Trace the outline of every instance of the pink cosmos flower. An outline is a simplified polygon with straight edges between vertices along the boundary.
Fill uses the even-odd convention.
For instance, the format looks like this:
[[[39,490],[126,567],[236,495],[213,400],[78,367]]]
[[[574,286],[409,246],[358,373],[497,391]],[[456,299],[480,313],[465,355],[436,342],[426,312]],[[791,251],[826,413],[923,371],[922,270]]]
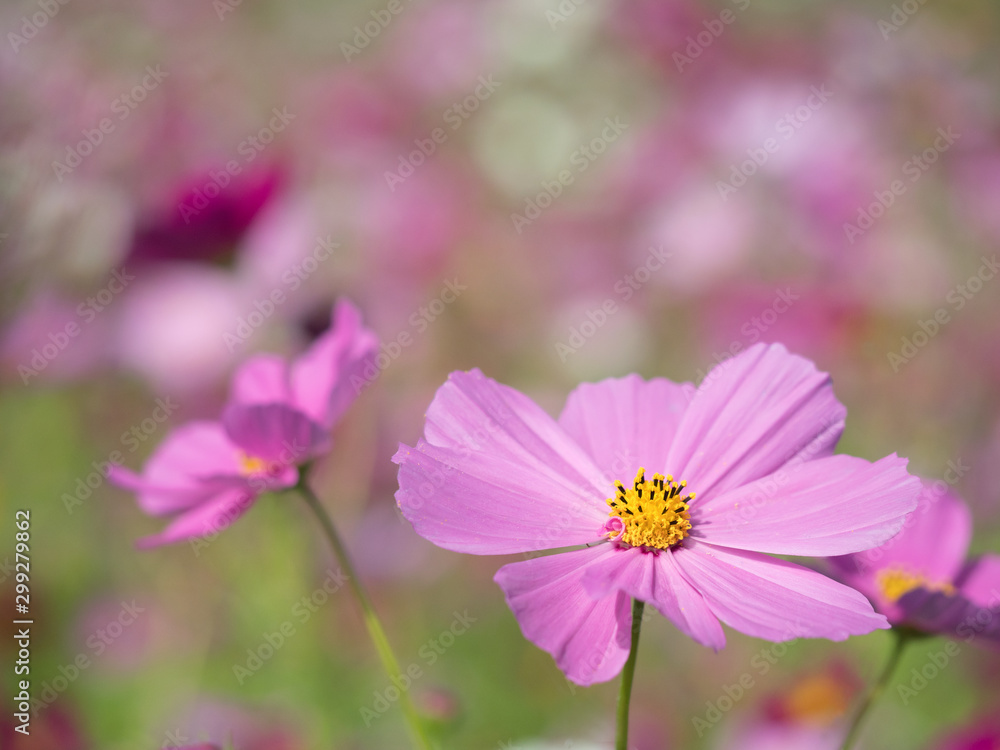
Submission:
[[[243,514],[259,493],[293,487],[299,480],[298,466],[330,449],[329,431],[360,391],[355,382],[377,347],[377,337],[362,324],[360,313],[350,302],[342,300],[334,307],[332,328],[291,364],[274,355],[257,355],[246,362],[235,372],[230,398],[220,421],[195,421],[175,429],[151,455],[141,476],[117,466],[109,477],[117,486],[136,492],[141,509],[153,515],[177,516],[161,534],[142,540],[141,547],[155,546],[220,531]]]
[[[1000,643],[1000,556],[988,554],[966,561],[972,527],[971,515],[965,502],[948,491],[943,482],[924,482],[917,510],[907,519],[901,532],[882,546],[865,552],[834,558],[832,562],[836,577],[867,595],[878,611],[884,613],[891,623],[931,634],[949,635],[969,640],[982,637],[986,642]]]
[[[874,463],[832,452],[843,428],[845,409],[834,397],[829,376],[779,345],[757,345],[712,370],[698,388],[660,378],[647,381],[635,375],[577,387],[557,421],[520,392],[487,378],[477,370],[453,373],[427,410],[424,437],[415,447],[401,445],[393,460],[400,466],[397,502],[418,533],[443,548],[475,554],[508,554],[571,547],[576,549],[505,565],[495,577],[527,638],[551,654],[570,680],[582,685],[609,680],[620,671],[628,655],[631,624],[630,597],[650,603],[690,637],[718,651],[726,642],[719,620],[746,634],[777,641],[801,637],[843,638],[889,626],[860,593],[811,570],[762,553],[817,556],[868,549],[892,537],[915,506],[920,483],[905,472],[905,461],[893,455]]]

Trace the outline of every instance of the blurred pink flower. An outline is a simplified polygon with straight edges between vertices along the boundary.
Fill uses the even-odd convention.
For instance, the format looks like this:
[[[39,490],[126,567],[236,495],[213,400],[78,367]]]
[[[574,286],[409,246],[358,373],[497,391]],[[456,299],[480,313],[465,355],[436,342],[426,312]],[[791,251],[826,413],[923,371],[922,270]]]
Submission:
[[[139,373],[147,379],[155,389],[172,393],[188,393],[218,382],[223,376],[233,360],[235,347],[227,346],[225,334],[234,329],[238,320],[254,309],[237,278],[224,269],[197,263],[161,264],[154,273],[139,274],[118,304],[120,308],[109,310],[105,315],[115,315],[114,352],[119,363]]]
[[[334,269],[334,263],[326,263],[336,246],[331,237],[317,237],[310,209],[297,196],[289,195],[269,200],[235,241],[240,244],[227,247],[232,262],[228,268],[217,263],[185,261],[140,264],[117,312],[114,348],[119,361],[146,376],[156,388],[173,393],[197,392],[212,384],[230,368],[240,347],[267,321],[292,319],[316,302],[318,296],[329,297],[310,293],[307,284]]]
[[[305,750],[305,743],[290,721],[282,714],[263,707],[252,707],[229,703],[209,697],[203,697],[178,717],[172,730],[175,736],[196,738],[204,742],[178,750],[230,750]]]
[[[612,29],[641,51],[661,61],[664,69],[674,73],[686,72],[689,64],[681,58],[687,57],[698,63],[702,47],[694,38],[707,32],[706,24],[719,21],[709,17],[705,9],[692,0],[620,0],[616,4],[615,12],[610,14],[608,20]],[[704,57],[711,61],[719,50],[713,47]],[[695,50],[695,57],[691,59],[689,46]],[[716,38],[708,32],[714,43]]]
[[[669,259],[668,272],[656,274],[656,284],[668,287],[672,295],[691,295],[739,273],[749,264],[750,256],[758,229],[756,214],[742,203],[723,203],[706,177],[694,178],[675,194],[664,195],[661,204],[652,208],[641,223],[632,258],[637,263],[641,263],[653,247],[662,249]]]
[[[826,728],[777,722],[761,721],[735,731],[718,750],[837,750],[841,746],[844,730],[840,728]]]
[[[908,518],[899,534],[877,548],[832,559],[834,572],[840,579],[864,593],[891,623],[933,634],[949,635],[970,641],[978,637],[994,643],[1000,642],[1000,556],[988,554],[966,561],[972,526],[971,515],[964,501],[948,491],[943,482],[933,484],[924,482],[917,510]]]
[[[697,321],[699,346],[706,357],[712,355],[716,360],[758,342],[780,342],[820,363],[838,362],[844,369],[858,360],[857,353],[871,332],[876,313],[852,290],[817,283],[807,275],[787,273],[781,281],[770,286],[757,283],[729,283],[704,300],[703,313]]]
[[[786,690],[768,697],[758,714],[749,720],[738,721],[726,730],[725,737],[717,750],[836,750],[840,747],[845,731],[843,720],[861,684],[855,674],[840,664],[832,664],[823,670],[801,676]]]
[[[116,465],[108,478],[120,487],[136,492],[140,507],[149,514],[177,516],[164,532],[141,542],[145,548],[215,532],[228,526],[248,509],[259,493],[292,487],[299,481],[298,467],[329,449],[329,431],[361,390],[356,381],[378,344],[375,335],[363,326],[359,311],[344,299],[335,306],[332,327],[291,364],[274,355],[259,355],[245,362],[234,375],[230,398],[220,421],[193,421],[174,430],[149,458],[142,476]]]
[[[414,173],[387,186],[385,174],[380,174],[361,184],[358,194],[355,231],[361,244],[367,248],[380,265],[378,273],[399,273],[408,275],[418,270],[424,276],[435,273],[450,250],[475,221],[478,186],[458,169],[441,164],[423,164],[415,169]],[[398,145],[400,151],[385,160],[389,169],[396,175],[400,169],[400,158],[407,158],[417,147],[411,142]]]
[[[571,394],[557,422],[527,397],[474,371],[453,373],[428,408],[424,436],[414,448],[403,444],[393,460],[400,465],[397,502],[418,533],[445,549],[474,554],[510,554],[581,545],[585,548],[506,565],[495,576],[528,639],[553,655],[569,679],[582,685],[609,680],[619,672],[628,654],[631,625],[630,597],[650,603],[690,637],[717,650],[726,644],[720,620],[747,634],[776,641],[800,637],[844,638],[889,626],[857,592],[803,567],[761,553],[825,556],[832,549],[859,551],[879,544],[895,534],[916,503],[920,483],[905,472],[905,461],[893,455],[875,463],[831,453],[843,429],[845,410],[833,394],[829,376],[779,346],[758,345],[710,372],[700,387],[632,376],[583,385]],[[647,476],[643,467],[677,472]],[[617,481],[637,471],[634,484]],[[864,515],[853,511],[863,501]]]
[[[85,738],[78,721],[59,705],[51,705],[44,711],[32,716],[29,728],[30,734],[25,736],[14,729],[22,723],[8,714],[0,718],[0,746],[5,750],[87,750],[93,746]]]
[[[490,4],[472,4],[449,0],[439,0],[439,2],[411,7],[402,14],[394,31],[393,43],[387,48],[391,74],[400,81],[402,89],[427,99],[434,97],[453,97],[470,92],[475,88],[477,75],[496,69],[496,62],[490,60],[490,21],[487,14]],[[449,44],[441,45],[441,39],[449,39]]]
[[[222,164],[191,176],[171,194],[165,197],[164,204],[138,219],[128,258],[132,265],[153,261],[187,261],[220,262],[232,258],[256,216],[275,195],[284,179],[276,168],[258,168],[233,174]]]
[[[970,725],[953,731],[930,745],[931,750],[1000,750],[1000,723],[995,716],[985,717]]]
[[[52,289],[40,290],[18,313],[0,335],[0,357],[6,369],[16,373],[25,385],[38,381],[55,381],[77,379],[90,373],[108,360],[108,321],[99,315],[92,318],[80,316],[78,301],[68,299],[65,294]]]

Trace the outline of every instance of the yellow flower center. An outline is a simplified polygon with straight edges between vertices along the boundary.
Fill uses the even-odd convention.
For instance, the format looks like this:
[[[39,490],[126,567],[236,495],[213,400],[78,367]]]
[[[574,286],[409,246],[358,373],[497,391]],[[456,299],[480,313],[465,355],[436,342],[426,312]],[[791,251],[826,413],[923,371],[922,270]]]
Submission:
[[[917,573],[898,565],[881,569],[876,576],[876,581],[883,596],[890,602],[895,602],[907,593],[917,588],[923,588],[933,591],[939,591],[951,595],[955,592],[954,586],[947,582],[934,583],[921,574]]]
[[[784,706],[789,716],[799,723],[827,726],[845,713],[850,705],[851,695],[850,686],[843,680],[828,674],[819,674],[803,679],[785,697]]]
[[[616,495],[606,501],[611,510],[609,516],[612,520],[607,525],[609,536],[632,546],[659,549],[668,549],[678,544],[688,536],[691,526],[687,504],[696,497],[694,492],[684,494],[686,481],[675,482],[671,475],[654,474],[652,479],[646,479],[644,468],[640,468],[631,487],[626,488],[621,481],[615,481]]]
[[[242,473],[248,476],[266,472],[268,469],[268,463],[263,459],[243,453],[241,453],[239,460]]]

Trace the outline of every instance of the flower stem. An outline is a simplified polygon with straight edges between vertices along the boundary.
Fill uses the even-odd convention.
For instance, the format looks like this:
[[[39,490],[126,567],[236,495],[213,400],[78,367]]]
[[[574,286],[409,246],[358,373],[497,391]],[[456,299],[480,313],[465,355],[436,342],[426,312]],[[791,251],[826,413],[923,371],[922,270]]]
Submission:
[[[357,575],[346,548],[336,530],[330,517],[315,494],[308,485],[303,470],[302,478],[296,488],[317,519],[340,564],[362,612],[365,624],[377,651],[384,670],[391,681],[397,681],[401,674],[398,661],[392,650],[380,621],[362,584]],[[433,746],[426,734],[422,720],[410,699],[408,692],[400,690],[400,704],[408,724],[414,745],[422,750],[432,750]]]
[[[616,750],[628,750],[629,712],[632,686],[637,657],[637,652],[644,608],[644,602],[633,599],[632,606],[632,623],[630,652],[622,673],[617,712]]]
[[[894,638],[893,646],[888,660],[881,674],[859,708],[851,724],[842,746],[840,750],[851,750],[858,738],[864,719],[889,683],[899,663],[906,646],[911,638],[906,631],[893,627],[892,631]]]

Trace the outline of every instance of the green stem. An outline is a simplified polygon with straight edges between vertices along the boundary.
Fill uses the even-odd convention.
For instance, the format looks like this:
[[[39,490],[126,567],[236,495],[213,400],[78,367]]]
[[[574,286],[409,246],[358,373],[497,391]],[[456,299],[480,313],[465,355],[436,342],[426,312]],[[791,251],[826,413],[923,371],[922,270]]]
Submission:
[[[381,623],[361,582],[357,575],[346,548],[336,530],[330,517],[315,494],[308,485],[303,470],[302,477],[297,487],[305,502],[315,515],[341,566],[363,614],[364,622],[377,651],[384,670],[392,682],[397,681],[401,674],[399,664],[392,650]],[[426,734],[422,720],[410,699],[408,692],[400,690],[400,703],[411,733],[414,745],[422,750],[432,750],[433,746]]]
[[[877,700],[887,687],[899,663],[906,646],[909,642],[910,636],[904,631],[893,628],[894,642],[889,658],[881,674],[859,708],[851,724],[842,746],[841,750],[851,750],[858,738],[859,733],[865,718]]]
[[[644,609],[644,602],[634,599],[632,603],[632,624],[630,652],[622,673],[617,712],[616,750],[628,750],[629,713],[631,693],[636,662],[640,631]]]

